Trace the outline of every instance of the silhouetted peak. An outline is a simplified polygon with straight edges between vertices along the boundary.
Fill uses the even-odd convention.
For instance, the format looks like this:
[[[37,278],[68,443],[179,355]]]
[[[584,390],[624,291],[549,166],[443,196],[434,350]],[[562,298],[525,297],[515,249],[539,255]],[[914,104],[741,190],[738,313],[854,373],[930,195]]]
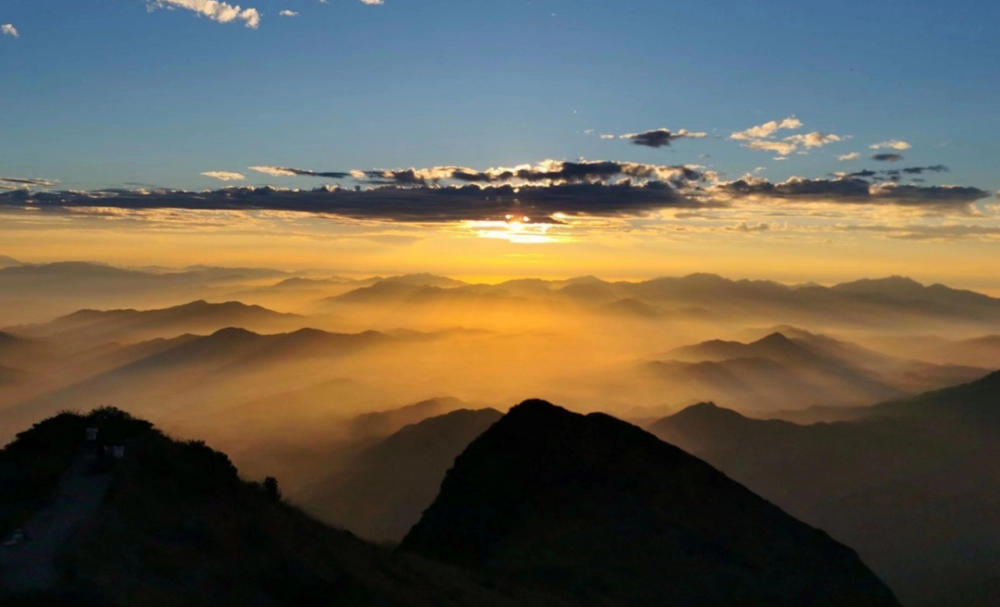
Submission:
[[[860,293],[884,293],[888,294],[897,293],[914,293],[923,291],[926,286],[908,277],[894,275],[889,277],[874,279],[863,279],[851,282],[838,284],[831,288],[835,290]]]
[[[541,399],[528,399],[513,407],[509,411],[506,417],[512,421],[534,421],[553,420],[575,415],[563,408]]]
[[[580,415],[537,398],[519,403],[469,445],[445,477],[438,496],[400,545],[400,549],[462,567],[511,578],[587,599],[573,604],[672,605],[679,607],[726,605],[897,607],[892,594],[858,558],[854,552],[820,532],[796,520],[700,460],[638,428],[604,414]]]
[[[795,342],[780,332],[774,332],[758,340],[750,345],[756,345],[772,347],[798,347]]]
[[[696,284],[711,285],[722,285],[731,283],[732,281],[716,274],[708,273],[692,273],[681,278],[684,282]]]
[[[736,411],[719,406],[712,402],[703,402],[688,407],[660,421],[668,420],[672,420],[676,422],[713,422],[738,420],[747,419],[743,415]]]
[[[227,327],[214,332],[211,336],[212,338],[221,339],[234,339],[260,337],[260,335],[252,331],[243,328],[235,327]]]

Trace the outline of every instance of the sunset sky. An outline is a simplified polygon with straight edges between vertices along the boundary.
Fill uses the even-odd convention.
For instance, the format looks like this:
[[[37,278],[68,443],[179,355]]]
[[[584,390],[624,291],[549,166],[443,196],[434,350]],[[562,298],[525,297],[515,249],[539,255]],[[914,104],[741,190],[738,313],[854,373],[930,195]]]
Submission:
[[[705,271],[729,276],[827,282],[894,273],[1000,294],[1000,180],[998,3],[978,0],[861,2],[713,1],[708,2],[541,0],[496,3],[448,0],[251,0],[239,6],[205,0],[2,0],[0,15],[0,253],[31,262],[83,259],[129,265],[248,264],[365,273],[428,271],[485,280],[527,275],[553,277],[586,274],[625,279]]]

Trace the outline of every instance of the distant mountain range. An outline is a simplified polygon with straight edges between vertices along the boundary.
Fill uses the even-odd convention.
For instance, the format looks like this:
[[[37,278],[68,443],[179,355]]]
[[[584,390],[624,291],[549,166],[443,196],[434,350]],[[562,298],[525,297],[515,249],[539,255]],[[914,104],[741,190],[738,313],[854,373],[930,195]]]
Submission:
[[[138,311],[133,309],[101,311],[95,310],[81,310],[47,323],[8,328],[18,335],[94,345],[111,341],[137,342],[160,337],[170,337],[185,333],[213,332],[226,327],[256,328],[267,330],[295,328],[303,328],[305,318],[296,315],[278,313],[259,306],[249,306],[239,302],[211,303],[200,300],[183,305],[162,309]]]
[[[650,432],[708,461],[728,475],[807,522],[817,525],[859,550],[862,557],[896,589],[905,604],[920,607],[985,607],[995,604],[1000,581],[1000,516],[994,504],[1000,503],[1000,373],[995,373],[972,383],[865,408],[866,417],[849,422],[803,426],[783,421],[751,419],[710,404],[697,405],[649,426]]]
[[[689,398],[725,402],[734,407],[749,410],[802,409],[813,407],[866,405],[883,400],[977,379],[989,373],[987,368],[945,366],[894,358],[857,345],[790,327],[783,327],[793,338],[781,332],[773,332],[751,343],[715,340],[675,349],[662,355],[664,359],[647,364],[642,369],[644,375],[670,387],[676,399]]]

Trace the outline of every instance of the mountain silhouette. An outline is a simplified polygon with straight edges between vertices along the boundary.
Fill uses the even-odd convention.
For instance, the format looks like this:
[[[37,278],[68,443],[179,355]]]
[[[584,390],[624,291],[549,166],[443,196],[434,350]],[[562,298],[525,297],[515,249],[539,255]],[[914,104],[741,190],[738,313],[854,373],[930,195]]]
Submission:
[[[5,605],[83,607],[206,605],[217,607],[330,605],[363,607],[572,607],[569,602],[509,583],[484,584],[472,574],[406,555],[394,555],[349,533],[320,524],[280,499],[280,484],[243,481],[227,456],[198,441],[179,441],[169,438],[148,423],[115,409],[100,409],[87,414],[64,413],[37,424],[0,452],[0,533],[5,541],[16,527],[24,529],[29,537],[12,545],[0,546],[0,603]],[[124,458],[113,462],[87,459],[84,443],[85,428],[97,425],[102,437],[125,445]]]
[[[55,340],[75,340],[93,345],[105,341],[142,341],[157,337],[170,337],[183,333],[200,333],[216,331],[223,328],[236,326],[249,329],[300,328],[303,320],[300,316],[275,312],[259,306],[248,305],[238,302],[210,303],[200,300],[169,308],[143,311],[131,309],[100,311],[96,310],[81,310],[44,324],[19,327],[14,329],[18,334]]]
[[[347,465],[344,471],[320,482],[312,494],[302,501],[304,507],[322,519],[343,527],[366,539],[377,541],[400,541],[435,498],[442,481],[458,455],[478,436],[503,416],[493,409],[479,410],[458,410],[409,425],[362,452]]]
[[[899,415],[907,417],[927,417],[939,420],[944,419],[958,420],[975,424],[985,424],[981,429],[995,428],[1000,431],[1000,370],[973,382],[923,394],[916,397],[883,403],[872,407],[872,413],[876,415]]]
[[[858,550],[866,562],[896,590],[905,604],[917,607],[987,607],[995,604],[996,581],[1000,579],[1000,531],[1000,517],[993,506],[1000,496],[1000,372],[968,384],[856,410],[863,418],[845,422],[800,425],[784,421],[752,419],[712,404],[696,405],[650,425],[650,432],[702,458],[733,478],[807,523],[818,526]]]
[[[638,428],[602,414],[577,415],[543,401],[525,401],[476,439],[455,461],[436,500],[402,542],[400,549],[504,579],[508,577],[571,596],[580,605],[770,606],[793,605],[899,605],[892,594],[850,549],[796,520],[700,460]]]

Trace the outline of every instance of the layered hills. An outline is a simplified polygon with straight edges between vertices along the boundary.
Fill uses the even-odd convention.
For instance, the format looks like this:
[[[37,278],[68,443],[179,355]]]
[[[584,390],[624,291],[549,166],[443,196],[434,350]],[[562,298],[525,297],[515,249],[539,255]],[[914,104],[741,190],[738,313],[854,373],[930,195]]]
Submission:
[[[905,604],[915,606],[986,607],[995,603],[1000,576],[1000,518],[994,505],[1000,502],[1000,412],[1000,372],[968,384],[855,410],[865,416],[849,422],[802,425],[776,420],[753,419],[709,403],[691,407],[649,426],[650,432],[702,458],[744,485],[805,521],[818,526],[850,545],[897,591]]]
[[[315,521],[281,500],[279,485],[272,478],[258,484],[241,479],[228,457],[201,442],[172,440],[146,422],[109,407],[86,414],[64,413],[36,425],[0,452],[0,531],[25,530],[0,549],[0,598],[10,605],[152,606],[186,604],[287,606],[295,605],[505,607],[662,604],[667,594],[674,605],[717,605],[720,598],[739,598],[742,605],[898,605],[891,594],[848,548],[794,519],[695,458],[627,424],[602,415],[578,416],[544,403],[528,401],[497,422],[459,456],[436,501],[395,554]],[[124,459],[88,455],[84,429],[97,426],[101,443],[125,445]],[[484,412],[461,412],[488,420]],[[467,493],[469,481],[480,488]]]
[[[452,466],[455,459],[478,436],[503,416],[493,409],[477,410],[460,409],[437,417],[432,417],[405,427],[361,452],[343,467],[342,471],[318,482],[313,492],[301,500],[306,509],[322,519],[334,523],[370,540],[396,542],[401,540],[433,501],[446,473]]]

